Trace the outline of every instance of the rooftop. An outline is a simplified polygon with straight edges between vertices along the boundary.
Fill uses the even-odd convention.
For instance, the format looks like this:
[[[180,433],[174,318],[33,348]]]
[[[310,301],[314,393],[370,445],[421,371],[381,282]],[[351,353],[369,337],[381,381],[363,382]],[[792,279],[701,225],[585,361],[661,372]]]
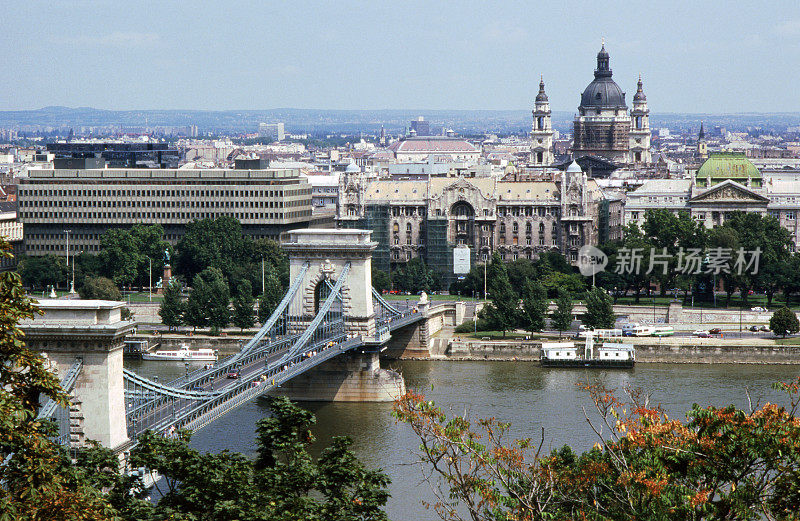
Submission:
[[[451,153],[455,152],[474,153],[480,152],[475,146],[464,140],[445,137],[436,137],[424,136],[426,137],[410,138],[391,144],[389,149],[397,153],[402,152],[406,153],[411,152],[434,152]]]
[[[713,152],[698,170],[696,175],[697,179],[710,177],[715,180],[726,179],[744,179],[748,178],[761,179],[761,173],[746,157],[744,153],[734,152]]]

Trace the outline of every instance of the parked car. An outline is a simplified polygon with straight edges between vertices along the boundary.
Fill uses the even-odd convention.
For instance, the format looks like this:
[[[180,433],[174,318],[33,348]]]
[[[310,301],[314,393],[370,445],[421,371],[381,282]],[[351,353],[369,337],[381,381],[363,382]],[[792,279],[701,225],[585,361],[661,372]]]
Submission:
[[[769,327],[766,325],[762,325],[761,327],[760,325],[759,331],[765,332],[769,332],[771,331]]]
[[[709,333],[713,335],[718,334],[722,334],[722,330],[719,328],[712,328],[708,330],[708,334]]]
[[[765,312],[767,311],[766,308],[758,306],[751,308],[751,311],[756,312]]]
[[[701,338],[707,338],[711,336],[708,331],[704,330],[697,330],[693,332],[693,336]]]
[[[227,373],[227,378],[230,379],[238,379],[240,376],[240,371],[239,369],[235,369],[230,371]]]
[[[749,327],[748,330],[752,332],[758,332],[759,330],[759,326],[753,325]]]

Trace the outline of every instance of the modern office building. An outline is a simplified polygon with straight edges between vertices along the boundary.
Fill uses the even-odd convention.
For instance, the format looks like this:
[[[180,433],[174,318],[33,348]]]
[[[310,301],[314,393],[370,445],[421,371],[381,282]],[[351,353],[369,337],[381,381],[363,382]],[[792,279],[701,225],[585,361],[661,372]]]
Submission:
[[[412,120],[410,123],[409,131],[411,135],[419,137],[431,136],[430,123],[423,118],[425,117],[420,116],[416,120]]]
[[[195,170],[173,169],[75,169],[31,170],[28,177],[20,179],[18,195],[19,219],[25,226],[25,248],[28,255],[40,255],[65,252],[67,229],[71,253],[99,251],[100,238],[108,229],[132,226],[137,223],[160,224],[164,227],[166,240],[175,245],[185,232],[186,225],[193,220],[231,216],[239,220],[245,233],[257,238],[264,237],[278,239],[281,233],[289,229],[307,227],[312,220],[312,188],[296,169],[242,169]]]
[[[71,159],[102,158],[109,167],[116,168],[177,168],[180,157],[180,152],[166,143],[133,143],[109,141],[102,142],[64,142],[50,143],[46,145],[47,151],[54,154],[56,159]]]
[[[281,141],[285,138],[285,133],[284,122],[271,124],[265,123],[259,124],[259,137],[266,137],[274,139],[276,141]]]

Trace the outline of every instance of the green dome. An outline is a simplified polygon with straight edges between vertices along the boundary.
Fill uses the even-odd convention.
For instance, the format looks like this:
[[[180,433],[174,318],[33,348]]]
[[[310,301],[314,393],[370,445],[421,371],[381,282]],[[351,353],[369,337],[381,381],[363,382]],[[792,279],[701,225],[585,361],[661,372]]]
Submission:
[[[696,176],[698,186],[705,186],[708,178],[710,177],[712,185],[729,179],[744,184],[750,179],[753,187],[760,187],[762,176],[760,172],[746,157],[744,153],[732,152],[716,152],[711,154],[698,170]]]

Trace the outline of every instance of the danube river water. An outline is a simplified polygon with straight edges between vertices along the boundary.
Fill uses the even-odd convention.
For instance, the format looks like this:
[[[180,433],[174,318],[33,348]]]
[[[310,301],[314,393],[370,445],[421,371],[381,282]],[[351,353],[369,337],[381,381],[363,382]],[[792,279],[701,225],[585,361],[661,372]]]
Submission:
[[[408,387],[420,391],[446,410],[461,413],[467,411],[474,417],[494,417],[513,423],[512,432],[518,437],[529,436],[538,437],[544,427],[546,448],[556,448],[568,443],[575,449],[585,450],[598,440],[585,421],[583,409],[591,410],[591,402],[577,384],[587,380],[598,381],[611,388],[641,388],[650,395],[653,402],[661,403],[671,417],[681,417],[695,403],[747,407],[746,389],[754,400],[781,402],[783,397],[771,388],[772,382],[792,380],[800,374],[800,366],[676,364],[639,364],[632,370],[598,371],[541,368],[534,362],[404,361],[390,364],[404,374]],[[365,403],[304,403],[317,417],[315,434],[320,444],[326,444],[332,436],[349,435],[354,441],[353,449],[368,466],[382,468],[392,479],[390,499],[387,508],[390,519],[395,521],[438,519],[421,505],[422,500],[433,501],[429,485],[423,482],[413,453],[419,445],[408,425],[396,424],[391,415],[391,404]],[[241,407],[196,433],[192,443],[197,449],[210,451],[231,450],[253,455],[255,448],[254,422],[268,414],[265,401],[256,400]],[[159,374],[161,379],[179,376],[184,366],[152,362],[132,362],[131,367],[143,374]]]

